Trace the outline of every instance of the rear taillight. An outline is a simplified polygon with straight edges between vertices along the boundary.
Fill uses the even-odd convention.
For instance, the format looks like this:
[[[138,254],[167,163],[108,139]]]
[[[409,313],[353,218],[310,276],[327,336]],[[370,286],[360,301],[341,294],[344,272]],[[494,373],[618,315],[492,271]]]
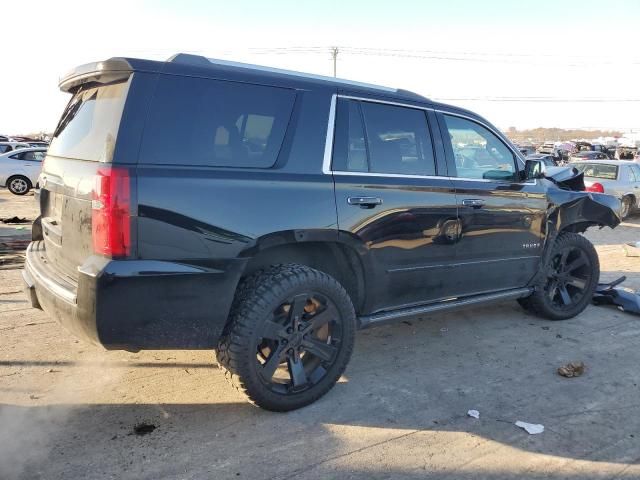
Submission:
[[[600,193],[604,193],[604,188],[602,184],[595,181],[592,185],[585,188],[585,191]]]
[[[131,251],[131,236],[130,215],[131,211],[130,198],[130,177],[127,169],[120,167],[102,167],[97,170],[92,200],[92,228],[93,250],[97,254],[113,258],[127,256]]]

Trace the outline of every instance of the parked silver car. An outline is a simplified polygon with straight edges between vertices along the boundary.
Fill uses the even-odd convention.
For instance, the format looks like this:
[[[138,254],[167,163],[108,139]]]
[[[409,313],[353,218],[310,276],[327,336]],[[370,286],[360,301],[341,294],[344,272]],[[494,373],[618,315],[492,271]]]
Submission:
[[[640,199],[640,167],[637,162],[620,160],[592,160],[572,163],[571,165],[584,173],[584,179],[587,190],[595,192],[604,193],[614,196],[621,200],[621,218],[625,218],[639,206],[638,202]]]

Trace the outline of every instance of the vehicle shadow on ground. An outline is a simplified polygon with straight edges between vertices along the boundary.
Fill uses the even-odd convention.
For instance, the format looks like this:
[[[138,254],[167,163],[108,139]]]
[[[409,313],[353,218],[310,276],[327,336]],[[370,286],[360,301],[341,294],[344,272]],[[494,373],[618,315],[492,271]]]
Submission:
[[[62,405],[32,406],[0,405],[0,418],[5,438],[0,438],[0,450],[11,458],[16,447],[28,461],[23,467],[24,478],[36,477],[44,467],[52,479],[88,468],[118,469],[154,478],[179,474],[197,465],[203,472],[247,472],[253,467],[255,478],[276,478],[318,467],[348,455],[363,455],[370,449],[416,439],[417,444],[408,443],[415,455],[428,457],[438,451],[460,449],[459,457],[481,455],[483,442],[468,443],[470,438],[486,440],[509,453],[530,452],[556,458],[622,466],[638,463],[640,402],[637,340],[640,335],[640,319],[605,307],[591,307],[577,318],[563,322],[549,322],[527,314],[512,302],[496,306],[470,309],[361,332],[353,359],[343,379],[328,395],[309,407],[282,415],[254,408],[225,389],[218,402],[214,391],[211,403],[157,402],[152,395],[138,397],[137,403],[91,404],[69,402]],[[556,375],[557,367],[574,359],[587,363],[587,374],[570,380]],[[516,420],[545,424],[545,433],[531,437],[513,424]],[[133,428],[142,421],[158,427],[145,437],[133,434]],[[201,380],[205,385],[210,377],[217,389],[225,388],[220,371],[210,371]],[[176,377],[171,391],[180,392],[194,387],[182,377]],[[166,368],[207,368],[211,365],[167,362]],[[455,478],[477,478],[477,470],[456,471]],[[399,478],[424,478],[424,472],[400,471]],[[152,362],[126,363],[126,367],[162,367]],[[28,366],[28,361],[2,360],[1,365]],[[504,472],[482,472],[483,478],[504,478]],[[480,420],[467,417],[468,408],[480,410]],[[73,368],[73,363],[54,362],[59,366]],[[47,366],[47,361],[36,361],[37,366]],[[96,375],[105,367],[97,364]]]

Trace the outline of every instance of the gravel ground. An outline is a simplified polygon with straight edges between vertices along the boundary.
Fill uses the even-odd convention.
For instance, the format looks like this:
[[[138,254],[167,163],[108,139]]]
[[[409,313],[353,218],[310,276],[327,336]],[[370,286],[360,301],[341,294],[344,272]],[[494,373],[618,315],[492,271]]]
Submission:
[[[29,308],[23,297],[19,268],[0,270],[0,479],[53,479],[171,479],[404,478],[498,479],[513,478],[640,478],[640,348],[640,318],[609,308],[592,306],[576,319],[553,323],[526,314],[513,302],[439,315],[359,333],[355,354],[342,380],[326,397],[304,409],[286,414],[269,413],[248,405],[224,380],[214,364],[212,351],[182,351],[108,352],[73,338],[43,313]],[[589,231],[587,236],[598,246],[604,280],[628,275],[626,286],[640,289],[640,258],[625,257],[621,243],[640,239],[640,220],[634,217],[616,230]],[[36,216],[33,196],[18,198],[0,189],[0,216]],[[586,362],[586,374],[569,380],[556,374],[556,367],[573,360]],[[545,425],[545,432],[531,436],[513,424],[518,420]],[[144,423],[156,427],[143,436],[134,429]],[[480,410],[480,420],[466,417],[467,409]],[[0,237],[10,231],[0,223]]]

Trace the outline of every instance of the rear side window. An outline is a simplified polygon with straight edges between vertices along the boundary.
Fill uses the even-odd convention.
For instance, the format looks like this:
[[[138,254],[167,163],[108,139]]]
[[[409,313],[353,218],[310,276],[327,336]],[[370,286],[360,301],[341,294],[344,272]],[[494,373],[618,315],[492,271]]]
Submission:
[[[295,91],[288,89],[180,76],[161,76],[146,125],[142,146],[140,162],[152,164],[173,164],[186,165],[267,168],[273,166],[281,148],[293,108]]]
[[[12,150],[12,147],[9,145],[0,145],[0,153],[6,153]]]
[[[344,171],[416,175],[435,175],[435,160],[426,116],[424,110],[367,102],[360,102],[340,99],[338,103],[334,143],[333,170]]]
[[[579,163],[574,165],[578,170],[584,172],[584,177],[597,178],[611,180],[616,180],[618,176],[618,167],[615,165],[604,164],[594,163]]]
[[[89,88],[82,88],[74,94],[63,114],[54,133],[49,149],[50,155],[86,160],[104,162],[111,162],[124,106],[130,82],[126,81]]]

